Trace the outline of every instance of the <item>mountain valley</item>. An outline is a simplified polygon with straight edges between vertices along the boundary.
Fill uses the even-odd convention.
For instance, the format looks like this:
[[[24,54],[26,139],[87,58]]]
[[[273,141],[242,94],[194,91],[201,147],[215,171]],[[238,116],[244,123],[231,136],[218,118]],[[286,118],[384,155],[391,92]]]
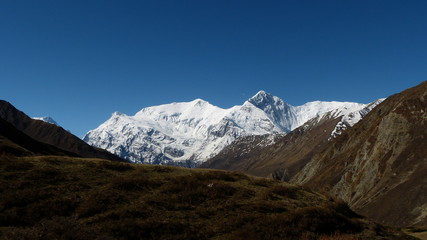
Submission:
[[[175,103],[143,109],[134,116],[116,113],[96,130],[89,132],[85,140],[96,137],[104,146],[114,147],[122,151],[121,158],[97,147],[93,148],[61,127],[31,118],[5,101],[0,102],[0,228],[0,239],[71,239],[151,239],[352,239],[414,239],[392,227],[409,227],[415,231],[427,225],[427,169],[426,148],[427,81],[415,87],[369,104],[326,102],[313,102],[296,107],[262,91],[243,104],[229,109],[221,109],[199,99],[186,103]],[[177,167],[126,163],[126,161],[144,163],[209,168],[215,169],[186,169]]]

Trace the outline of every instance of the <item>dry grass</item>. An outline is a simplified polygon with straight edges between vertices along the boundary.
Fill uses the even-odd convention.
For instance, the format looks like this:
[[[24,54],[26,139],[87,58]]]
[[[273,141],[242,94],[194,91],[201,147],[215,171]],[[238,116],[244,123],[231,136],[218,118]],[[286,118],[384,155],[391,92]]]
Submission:
[[[0,239],[305,239],[358,239],[351,236],[359,235],[368,236],[375,240],[377,233],[368,230],[373,226],[352,212],[344,203],[333,201],[323,196],[293,185],[260,178],[254,178],[238,173],[220,171],[192,170],[172,167],[152,166],[141,166],[90,159],[78,159],[63,157],[31,157],[21,158],[1,157],[0,162]],[[385,230],[381,233],[386,236],[391,234]]]
[[[362,240],[362,239],[354,237],[354,236],[347,235],[333,234],[335,235],[327,236],[322,236],[318,239],[321,240]]]

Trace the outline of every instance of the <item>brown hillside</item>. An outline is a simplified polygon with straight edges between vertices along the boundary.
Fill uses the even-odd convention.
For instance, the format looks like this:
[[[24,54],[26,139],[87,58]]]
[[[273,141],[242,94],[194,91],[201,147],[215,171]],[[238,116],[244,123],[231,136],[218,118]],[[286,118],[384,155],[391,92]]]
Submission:
[[[11,240],[21,239],[42,240],[65,239],[81,240],[86,239],[222,239],[317,240],[346,240],[379,239],[398,240],[411,239],[401,233],[374,223],[359,216],[350,210],[347,205],[297,186],[277,181],[253,177],[231,172],[198,170],[148,165],[136,165],[108,161],[59,157],[42,157],[6,158],[2,156],[0,160],[0,239]]]
[[[306,185],[318,190],[330,193],[348,202],[353,209],[378,221],[389,225],[404,226],[427,223],[427,129],[426,125],[427,115],[427,81],[417,86],[390,97],[368,114],[364,119],[328,145],[319,153],[314,155],[311,161],[298,173],[293,182]]]
[[[108,159],[118,161],[126,161],[119,157],[104,150],[92,147],[80,139],[64,129],[58,126],[38,120],[33,120],[24,113],[18,110],[8,102],[0,100],[0,117],[12,124],[16,128],[36,140],[57,147],[66,151],[74,153],[82,157]]]

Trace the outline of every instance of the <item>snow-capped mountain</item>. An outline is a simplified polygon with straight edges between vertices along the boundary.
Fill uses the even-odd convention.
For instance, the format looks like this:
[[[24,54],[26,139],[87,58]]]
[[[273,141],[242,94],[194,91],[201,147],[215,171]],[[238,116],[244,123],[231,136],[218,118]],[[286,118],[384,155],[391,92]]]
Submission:
[[[215,155],[238,137],[253,135],[287,133],[301,125],[308,120],[321,114],[336,109],[361,109],[363,104],[348,102],[310,102],[300,106],[293,106],[274,96],[264,91],[260,91],[242,105],[232,107],[228,109],[224,109],[214,106],[203,100],[199,99],[189,102],[174,103],[145,108],[134,115],[130,116],[116,112],[112,117],[97,128],[88,132],[84,138],[87,143],[107,150],[135,163],[168,164],[187,166],[195,166]]]
[[[32,117],[32,119],[36,120],[40,120],[45,122],[53,124],[57,126],[59,126],[57,122],[52,118],[48,116],[46,117]]]

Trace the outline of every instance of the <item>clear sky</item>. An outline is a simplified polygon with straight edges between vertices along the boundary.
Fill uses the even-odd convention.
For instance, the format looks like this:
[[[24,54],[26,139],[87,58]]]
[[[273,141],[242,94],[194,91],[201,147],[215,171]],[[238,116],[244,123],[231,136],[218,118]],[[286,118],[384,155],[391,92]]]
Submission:
[[[352,101],[366,103],[401,91],[427,80],[427,0],[335,0],[279,0],[275,1],[227,0],[155,0],[151,1],[71,0],[0,0],[0,98],[8,101],[31,116],[51,116],[61,125],[80,137],[106,120],[116,111],[132,115],[144,107],[201,98],[215,105],[225,108],[240,104],[260,90],[264,90],[294,105],[316,100]]]

